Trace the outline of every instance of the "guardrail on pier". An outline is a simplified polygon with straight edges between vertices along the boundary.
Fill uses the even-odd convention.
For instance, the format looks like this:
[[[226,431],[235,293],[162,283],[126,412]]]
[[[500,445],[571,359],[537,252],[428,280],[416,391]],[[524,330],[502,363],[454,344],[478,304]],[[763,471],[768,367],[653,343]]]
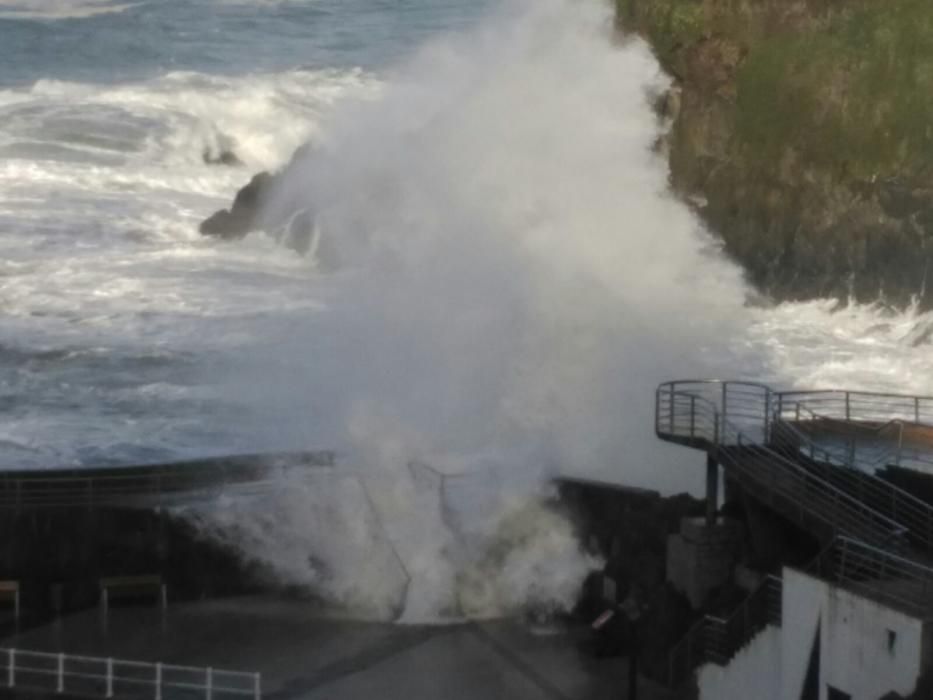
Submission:
[[[12,689],[21,689],[54,694],[66,693],[91,698],[151,698],[155,700],[170,700],[174,697],[199,698],[206,700],[230,700],[248,698],[260,700],[262,696],[262,674],[201,667],[195,667],[66,654],[56,654],[0,647],[0,684]]]
[[[0,509],[15,509],[33,507],[92,507],[114,503],[129,504],[135,499],[144,505],[156,507],[169,504],[189,494],[209,494],[230,487],[245,487],[252,485],[259,489],[274,482],[269,478],[286,471],[333,466],[336,458],[332,452],[307,452],[299,453],[260,454],[210,458],[155,465],[138,465],[102,468],[13,471],[0,471]]]
[[[933,620],[933,568],[916,561],[840,535],[811,564],[807,570],[818,577],[926,620]]]
[[[873,474],[881,466],[900,463],[909,441],[912,461],[933,463],[933,398],[859,392],[776,392],[758,383],[691,380],[662,383],[656,393],[655,430],[661,439],[704,450],[750,492],[792,520],[827,523],[835,536],[808,570],[820,578],[925,619],[933,621],[933,569],[910,557],[917,546],[933,552],[933,506]],[[728,620],[707,616],[698,621],[671,652],[668,684],[675,688],[703,663],[724,664],[766,624],[780,624],[779,580],[768,580]]]
[[[756,477],[756,483],[770,493],[766,479],[792,496],[794,490],[811,501],[827,502],[827,498],[842,504],[845,513],[857,510],[875,520],[878,515],[897,525],[889,532],[906,532],[912,544],[933,553],[933,506],[874,474],[881,465],[899,462],[902,440],[885,442],[880,435],[872,441],[858,440],[859,431],[875,430],[875,424],[860,423],[864,417],[897,419],[900,414],[933,419],[933,399],[861,392],[777,392],[760,383],[711,380],[684,380],[660,384],[656,394],[655,431],[662,439],[720,454],[722,464]],[[839,420],[834,414],[828,418],[812,412],[812,407],[821,405],[828,411],[853,417],[845,444],[833,436],[825,440],[814,437],[826,420]],[[884,544],[887,538],[869,537],[850,519],[847,528],[836,522],[836,534],[848,534],[876,544]],[[770,474],[750,469],[748,464],[742,464],[742,454],[755,457],[759,463],[770,462]],[[914,424],[909,428],[916,433],[928,431],[933,437],[933,426]],[[815,516],[825,519],[832,511],[814,512]],[[933,442],[926,454],[933,465]]]
[[[796,460],[769,446],[771,428],[768,410],[770,389],[756,384],[748,391],[743,383],[701,382],[673,382],[660,385],[657,391],[656,432],[662,439],[704,450],[712,454],[728,473],[752,493],[801,526],[820,525],[827,535],[846,534],[879,545],[890,543],[907,531],[906,526],[873,508]],[[729,388],[737,383],[743,393],[738,397]],[[707,398],[712,388],[713,398]]]

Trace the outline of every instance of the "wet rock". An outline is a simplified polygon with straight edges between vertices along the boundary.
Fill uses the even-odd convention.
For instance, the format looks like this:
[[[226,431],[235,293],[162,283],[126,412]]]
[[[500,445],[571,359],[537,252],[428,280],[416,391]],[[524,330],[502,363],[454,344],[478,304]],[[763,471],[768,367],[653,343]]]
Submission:
[[[243,238],[250,230],[249,222],[237,216],[227,209],[223,209],[216,212],[201,223],[199,228],[200,234],[227,240],[237,240]]]
[[[296,150],[287,164],[276,172],[264,171],[255,174],[248,183],[238,190],[229,208],[217,211],[201,223],[199,230],[201,234],[227,240],[237,240],[252,232],[263,231],[273,235],[285,244],[304,254],[311,248],[313,237],[313,214],[308,208],[306,193],[293,185],[302,179],[301,169],[305,164],[311,146],[306,144]],[[222,160],[225,154],[222,150],[217,157]],[[231,150],[229,156],[235,157]]]
[[[202,153],[202,159],[205,164],[212,165],[238,166],[243,164],[237,155],[232,150],[226,149],[216,152],[209,149],[205,149]]]
[[[261,229],[261,210],[271,196],[272,190],[280,176],[274,175],[264,171],[255,175],[250,182],[238,191],[230,209],[219,210],[202,222],[199,228],[201,234],[220,238],[226,240],[234,240],[242,238],[249,233]]]

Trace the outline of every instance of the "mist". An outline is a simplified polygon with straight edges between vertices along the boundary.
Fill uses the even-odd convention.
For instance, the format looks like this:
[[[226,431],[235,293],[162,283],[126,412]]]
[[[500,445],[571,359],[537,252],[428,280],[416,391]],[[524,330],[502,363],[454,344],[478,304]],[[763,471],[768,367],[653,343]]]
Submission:
[[[385,76],[379,98],[337,106],[281,193],[282,200],[300,196],[314,212],[319,265],[308,281],[319,289],[322,306],[240,365],[228,388],[255,407],[264,420],[249,429],[277,444],[337,449],[342,473],[370,495],[352,497],[354,516],[321,516],[346,494],[332,485],[292,491],[275,515],[287,537],[257,537],[276,528],[268,514],[200,515],[200,522],[238,522],[224,537],[247,556],[264,562],[285,581],[327,588],[335,599],[364,600],[405,619],[424,620],[448,610],[481,615],[513,610],[523,599],[561,609],[597,559],[582,550],[548,495],[547,480],[558,475],[575,475],[670,491],[696,490],[702,471],[678,450],[659,446],[653,435],[653,389],[662,379],[761,367],[768,361],[742,340],[747,290],[739,268],[727,261],[686,205],[670,194],[666,162],[655,146],[666,128],[649,105],[669,84],[644,43],[616,36],[609,5],[558,0],[515,1],[498,8],[478,29],[432,42]],[[507,580],[487,591],[463,593],[464,584],[504,541],[519,543],[494,566]],[[370,547],[391,577],[348,566],[342,558],[351,549],[364,560]],[[517,512],[525,535],[511,537]]]

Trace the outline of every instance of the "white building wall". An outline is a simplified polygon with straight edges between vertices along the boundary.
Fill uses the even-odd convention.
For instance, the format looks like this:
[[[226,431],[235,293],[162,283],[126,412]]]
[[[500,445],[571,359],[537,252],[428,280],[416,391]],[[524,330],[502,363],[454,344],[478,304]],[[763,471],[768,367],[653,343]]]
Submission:
[[[714,664],[706,664],[698,670],[699,700],[728,700],[733,699],[780,700],[781,674],[781,650],[782,636],[780,628],[768,626],[752,639],[750,643],[737,654],[727,667],[721,667]]]
[[[821,700],[826,700],[826,684],[830,685],[850,694],[854,700],[876,700],[891,690],[906,696],[913,691],[921,671],[923,626],[919,620],[859,597],[849,592],[822,584],[826,590],[826,603],[822,613],[823,631],[821,642]]]
[[[781,690],[780,700],[800,700],[812,648],[819,622],[823,596],[821,590],[808,584],[812,579],[786,567],[783,572],[782,601],[782,665],[780,686]]]
[[[783,590],[781,700],[799,700],[817,623],[821,629],[819,694],[820,700],[827,700],[828,685],[850,694],[853,700],[876,700],[891,690],[905,695],[912,692],[922,669],[923,623],[919,620],[797,571],[785,568]],[[892,644],[889,632],[894,635]]]
[[[877,700],[892,690],[904,696],[912,693],[923,667],[924,627],[922,621],[792,569],[785,569],[783,574],[782,627],[766,627],[725,668],[710,664],[703,666],[697,676],[700,700],[800,700],[816,632],[820,628],[819,699],[828,700],[828,685],[849,694],[853,700]],[[933,638],[933,632],[927,630],[928,637]]]

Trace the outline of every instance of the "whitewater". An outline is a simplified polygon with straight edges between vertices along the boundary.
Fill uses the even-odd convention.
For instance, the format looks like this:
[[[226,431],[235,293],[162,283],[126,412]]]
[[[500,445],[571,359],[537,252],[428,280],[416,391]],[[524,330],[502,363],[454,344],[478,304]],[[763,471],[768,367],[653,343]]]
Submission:
[[[399,586],[347,590],[350,578],[372,581],[386,565],[415,581],[422,619],[451,606],[451,589],[482,577],[490,528],[537,552],[499,565],[501,587],[458,594],[460,607],[488,608],[491,594],[511,603],[529,598],[527,579],[542,579],[541,558],[559,561],[545,598],[569,599],[590,561],[559,523],[527,497],[552,475],[572,474],[674,492],[699,489],[702,472],[682,451],[658,444],[652,433],[653,389],[663,379],[708,376],[754,379],[788,387],[839,387],[933,394],[928,315],[824,300],[774,305],[753,292],[686,204],[670,192],[666,162],[655,146],[665,127],[649,105],[670,84],[644,42],[618,39],[607,4],[564,0],[355,2],[350,1],[40,2],[2,0],[0,12],[0,463],[9,468],[125,464],[264,450],[332,449],[363,478],[287,490],[271,525],[268,512],[250,518],[234,503],[198,519],[207,530],[271,565],[284,580],[331,585],[334,595],[384,609],[397,604]],[[196,227],[259,170],[281,168],[304,143],[312,145],[287,187],[306,199],[341,264],[332,270],[260,233],[232,243],[204,239]],[[336,523],[356,534],[353,547],[316,534]],[[473,473],[484,486],[454,489],[442,504],[436,491]],[[225,151],[236,154],[238,166],[211,163]],[[310,550],[327,562],[328,577],[306,554]]]

